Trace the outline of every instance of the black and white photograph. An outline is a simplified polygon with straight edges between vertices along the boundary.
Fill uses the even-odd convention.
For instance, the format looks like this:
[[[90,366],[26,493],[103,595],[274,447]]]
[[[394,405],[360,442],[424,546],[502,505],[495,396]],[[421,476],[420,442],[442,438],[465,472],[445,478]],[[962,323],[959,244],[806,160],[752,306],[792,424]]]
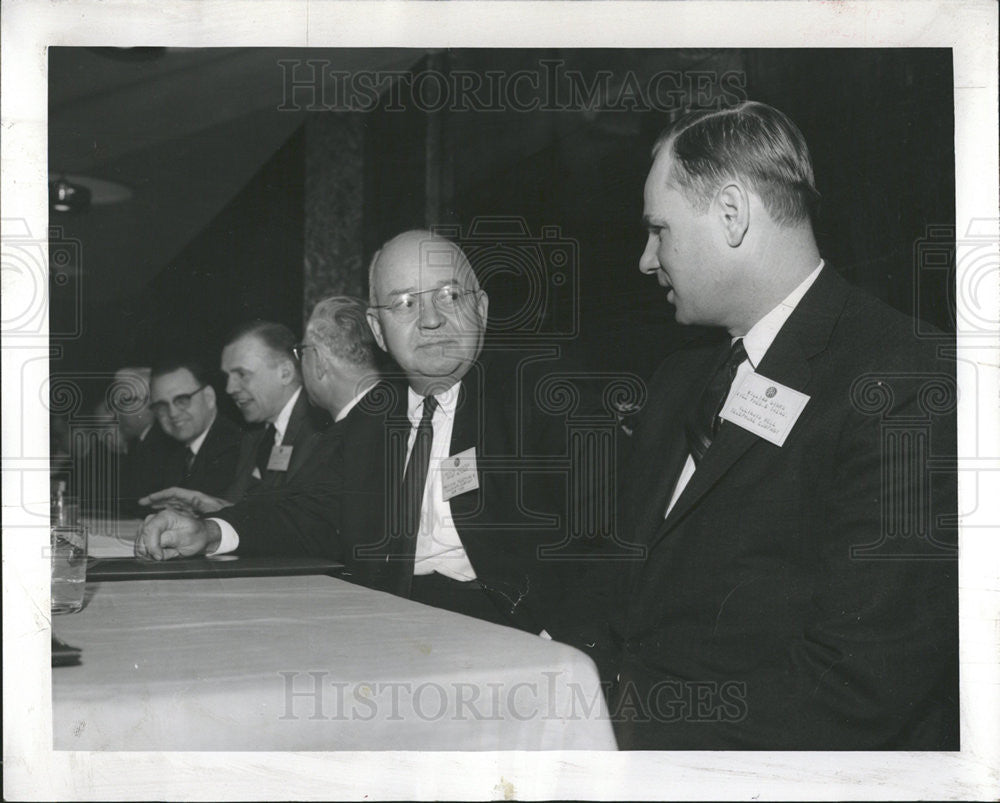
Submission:
[[[3,377],[5,798],[14,799],[996,799],[998,731],[998,337],[997,20],[988,3],[531,3],[166,3],[161,13],[132,4],[26,2],[3,4]]]

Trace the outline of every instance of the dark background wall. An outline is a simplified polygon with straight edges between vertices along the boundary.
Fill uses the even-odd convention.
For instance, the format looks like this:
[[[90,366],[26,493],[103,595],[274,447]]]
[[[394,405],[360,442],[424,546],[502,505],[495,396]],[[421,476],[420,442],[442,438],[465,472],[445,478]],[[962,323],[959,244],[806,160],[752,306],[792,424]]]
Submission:
[[[328,292],[367,293],[367,261],[384,240],[406,227],[448,224],[483,273],[497,336],[514,325],[532,328],[593,369],[649,373],[664,353],[690,334],[674,323],[671,309],[653,279],[639,274],[637,264],[646,237],[641,225],[642,187],[655,134],[685,107],[702,104],[730,104],[744,96],[774,104],[797,121],[811,147],[823,202],[817,231],[824,256],[850,279],[903,311],[915,313],[943,329],[953,329],[953,272],[941,269],[918,276],[917,249],[936,225],[934,242],[948,252],[953,243],[954,175],[951,53],[945,49],[827,50],[621,51],[460,50],[408,55],[414,73],[543,71],[542,60],[557,60],[587,81],[613,73],[589,106],[547,111],[394,108],[384,101],[366,112],[299,108],[300,120],[239,192],[142,287],[112,298],[96,264],[88,266],[85,293],[70,279],[52,287],[52,332],[70,331],[69,319],[79,314],[81,331],[62,340],[51,370],[107,372],[125,363],[148,363],[167,350],[196,351],[215,364],[224,331],[242,320],[257,316],[282,321],[301,331],[303,310]],[[668,109],[643,109],[641,103],[614,104],[624,76],[634,75],[639,82],[664,69],[685,78]],[[363,63],[367,50],[350,54]],[[233,152],[242,146],[231,132]]]

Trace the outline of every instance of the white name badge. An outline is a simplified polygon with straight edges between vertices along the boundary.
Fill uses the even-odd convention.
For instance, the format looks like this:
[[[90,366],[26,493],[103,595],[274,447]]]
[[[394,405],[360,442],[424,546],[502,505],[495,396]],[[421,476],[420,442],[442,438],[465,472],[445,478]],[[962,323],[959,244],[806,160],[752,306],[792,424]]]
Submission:
[[[440,474],[444,501],[466,492],[479,488],[475,446],[462,452],[447,458],[441,461],[438,468]]]
[[[267,466],[267,470],[274,471],[287,471],[294,447],[290,445],[275,445],[272,449]]]
[[[784,442],[810,397],[757,373],[749,373],[723,407],[719,416],[780,447]]]

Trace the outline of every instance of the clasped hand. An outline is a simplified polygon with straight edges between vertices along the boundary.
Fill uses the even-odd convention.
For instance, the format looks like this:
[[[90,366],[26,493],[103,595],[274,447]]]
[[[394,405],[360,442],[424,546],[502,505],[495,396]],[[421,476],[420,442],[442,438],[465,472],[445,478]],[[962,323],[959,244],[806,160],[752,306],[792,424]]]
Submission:
[[[221,541],[221,530],[215,522],[206,520],[172,509],[166,509],[147,517],[140,529],[135,541],[134,550],[135,557],[148,560],[164,560],[213,552],[218,548]]]

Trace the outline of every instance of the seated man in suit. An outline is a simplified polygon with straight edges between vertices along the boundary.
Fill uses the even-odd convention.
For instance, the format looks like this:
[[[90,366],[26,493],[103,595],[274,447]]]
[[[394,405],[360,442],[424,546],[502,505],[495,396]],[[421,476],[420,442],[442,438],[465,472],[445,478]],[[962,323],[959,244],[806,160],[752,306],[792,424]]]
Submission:
[[[221,496],[233,481],[242,433],[236,425],[218,413],[215,390],[211,385],[208,373],[196,361],[170,361],[154,366],[151,374],[150,393],[150,407],[165,433],[178,444],[164,462],[167,485],[189,488],[214,496]]]
[[[171,479],[167,474],[171,456],[176,454],[177,444],[164,433],[149,405],[151,368],[146,366],[120,368],[116,373],[109,394],[111,410],[116,416],[123,449],[120,459],[119,484],[119,508],[121,512],[139,515],[148,512],[137,503],[139,499],[149,493],[164,486]]]
[[[361,299],[338,295],[318,302],[305,328],[304,341],[291,347],[301,367],[304,387],[310,401],[330,415],[333,423],[322,433],[296,477],[272,494],[251,496],[205,520],[176,509],[165,509],[150,520],[136,544],[137,553],[158,559],[208,552],[212,554],[238,551],[242,554],[315,554],[339,559],[342,552],[336,531],[347,521],[352,531],[367,531],[382,527],[382,494],[375,489],[383,465],[372,458],[374,444],[378,443],[383,430],[382,401],[388,389],[381,380],[376,358],[377,346],[366,319],[367,305]],[[333,500],[342,492],[352,498],[343,506]]]
[[[626,537],[646,550],[623,579],[616,634],[621,653],[611,706],[620,747],[627,749],[957,749],[957,597],[954,381],[945,337],[916,337],[913,321],[850,285],[821,259],[811,223],[817,198],[809,152],[800,132],[784,114],[763,104],[746,102],[735,108],[685,116],[659,137],[643,195],[648,239],[638,267],[659,281],[680,322],[725,329],[721,344],[686,347],[668,357],[650,383],[647,402],[633,433],[634,450],[621,489]]]
[[[525,400],[518,372],[496,359],[480,359],[489,303],[464,254],[456,245],[422,230],[394,237],[375,255],[370,268],[371,303],[367,316],[377,342],[401,367],[406,382],[381,382],[341,430],[342,453],[311,489],[304,484],[267,504],[250,502],[219,512],[238,535],[238,550],[262,553],[292,550],[341,558],[356,581],[430,604],[537,633],[548,627],[547,610],[559,591],[537,549],[544,543],[560,541],[558,528],[567,518],[551,512],[565,496],[552,493],[543,471],[524,472],[528,457],[564,449],[562,422],[545,421]],[[200,522],[167,514],[148,520],[137,538],[137,553],[154,559],[228,549],[236,544],[216,522]],[[306,335],[303,369],[307,388],[312,388],[311,375],[323,354],[311,320]]]
[[[252,494],[270,493],[292,479],[306,461],[316,442],[316,437],[330,421],[326,412],[310,405],[307,395],[303,393],[299,365],[292,352],[295,340],[291,330],[281,324],[257,320],[240,326],[230,334],[222,351],[221,368],[227,379],[226,389],[247,423],[267,425],[244,434],[234,480],[222,497],[215,497],[190,488],[166,488],[143,498],[140,503],[159,509],[168,506],[203,514],[217,511]]]

